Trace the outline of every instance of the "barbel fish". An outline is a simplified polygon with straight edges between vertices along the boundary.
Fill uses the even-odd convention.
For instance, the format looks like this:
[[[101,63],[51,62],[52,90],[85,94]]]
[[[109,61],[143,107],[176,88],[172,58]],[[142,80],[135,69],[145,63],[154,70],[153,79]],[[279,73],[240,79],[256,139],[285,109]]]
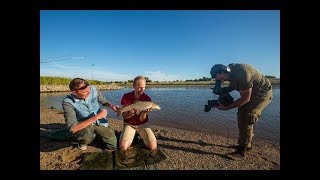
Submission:
[[[152,101],[137,101],[134,103],[129,105],[122,108],[119,108],[117,111],[117,116],[118,116],[124,112],[129,111],[133,109],[140,111],[143,111],[147,109],[161,109],[159,105]]]

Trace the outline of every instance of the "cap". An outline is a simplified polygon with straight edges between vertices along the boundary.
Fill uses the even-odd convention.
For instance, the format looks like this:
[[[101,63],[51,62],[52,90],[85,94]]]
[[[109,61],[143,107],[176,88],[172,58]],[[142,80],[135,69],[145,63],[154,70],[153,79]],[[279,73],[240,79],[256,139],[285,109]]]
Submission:
[[[211,68],[210,73],[212,78],[216,78],[216,75],[219,73],[223,73],[225,71],[226,67],[226,66],[221,64],[217,64],[215,65]]]

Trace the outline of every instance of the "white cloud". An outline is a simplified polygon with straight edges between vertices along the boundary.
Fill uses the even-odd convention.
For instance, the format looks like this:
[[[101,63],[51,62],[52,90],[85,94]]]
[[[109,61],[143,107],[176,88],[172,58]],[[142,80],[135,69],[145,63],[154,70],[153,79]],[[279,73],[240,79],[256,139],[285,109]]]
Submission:
[[[93,76],[93,78],[97,80],[110,81],[126,81],[132,79],[132,77],[128,75],[120,74],[115,73],[110,71],[94,71]],[[92,75],[92,70],[91,72],[91,77]]]
[[[152,80],[153,81],[172,81],[179,80],[183,79],[181,75],[177,75],[167,74],[159,70],[157,71],[146,71],[144,72],[145,76]]]
[[[118,74],[111,71],[105,70],[101,70],[89,67],[82,67],[78,65],[62,65],[62,63],[50,62],[52,63],[45,64],[41,64],[40,73],[41,76],[50,76],[59,77],[74,78],[79,77],[90,80],[92,79],[96,80],[105,81],[126,81],[130,79],[132,79],[132,77],[126,74]]]
[[[181,75],[172,74],[168,74],[159,70],[153,71],[144,71],[144,74],[121,74],[108,70],[101,70],[101,67],[93,68],[93,69],[90,67],[86,68],[78,66],[64,65],[63,65],[56,63],[51,63],[46,65],[42,65],[40,69],[40,75],[43,76],[50,76],[59,77],[74,78],[79,77],[90,80],[92,79],[102,81],[123,81],[132,80],[135,76],[140,75],[146,76],[147,77],[153,81],[166,81],[185,80],[187,77],[184,76],[180,74]]]
[[[79,66],[67,66],[55,63],[52,63],[53,66],[58,68],[65,69],[78,69],[81,67]]]

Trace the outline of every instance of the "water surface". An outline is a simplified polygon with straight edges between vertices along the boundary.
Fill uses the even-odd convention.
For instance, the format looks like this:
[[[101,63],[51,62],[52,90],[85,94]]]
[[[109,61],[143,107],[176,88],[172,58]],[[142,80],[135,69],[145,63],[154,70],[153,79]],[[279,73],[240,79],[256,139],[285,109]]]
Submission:
[[[145,92],[151,97],[151,99],[161,106],[161,110],[155,110],[150,113],[150,123],[172,127],[210,133],[233,137],[238,137],[238,132],[236,116],[237,108],[226,111],[221,111],[216,109],[212,109],[208,112],[203,111],[205,105],[209,99],[213,99],[213,93],[209,86],[192,87],[184,87],[149,88],[147,88]],[[273,98],[269,105],[263,111],[260,118],[256,124],[254,130],[254,138],[278,142],[280,142],[280,88],[273,88]],[[40,93],[40,106],[52,107],[63,110],[61,103],[68,93],[64,92],[65,93]],[[102,92],[108,100],[114,104],[120,105],[120,101],[124,93],[130,92],[134,89],[128,88],[127,89],[115,90],[106,90]],[[122,120],[121,117],[117,118],[115,112],[109,110],[108,116]],[[234,91],[230,94],[236,99],[240,97],[238,91]]]

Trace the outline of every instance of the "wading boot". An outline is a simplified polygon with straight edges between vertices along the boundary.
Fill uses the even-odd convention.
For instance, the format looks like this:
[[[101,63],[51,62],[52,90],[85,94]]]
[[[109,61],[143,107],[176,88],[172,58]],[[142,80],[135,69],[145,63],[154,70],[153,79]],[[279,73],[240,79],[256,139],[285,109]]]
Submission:
[[[247,147],[239,147],[238,152],[239,150],[239,154],[243,156],[244,159],[246,157]]]
[[[247,148],[245,147],[240,147],[240,145],[236,151],[229,154],[225,154],[228,155],[226,156],[233,160],[241,160],[245,159],[246,155]]]
[[[238,150],[241,150],[243,147],[239,145],[233,145],[231,146],[228,147],[231,148]],[[248,152],[252,150],[252,145],[251,147],[247,147],[246,150]]]

